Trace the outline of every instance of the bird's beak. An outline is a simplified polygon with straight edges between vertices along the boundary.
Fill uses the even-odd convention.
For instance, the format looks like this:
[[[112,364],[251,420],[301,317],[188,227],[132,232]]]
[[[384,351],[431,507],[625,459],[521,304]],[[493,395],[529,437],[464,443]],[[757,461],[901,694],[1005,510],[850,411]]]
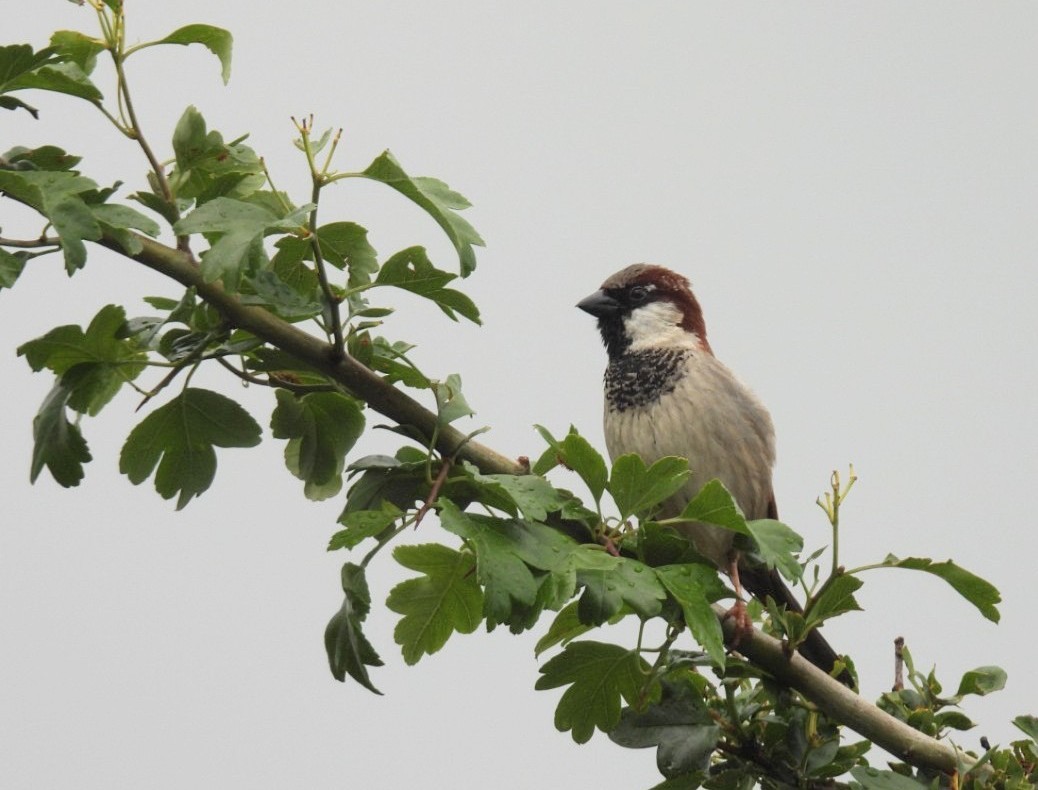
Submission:
[[[599,290],[580,301],[576,306],[580,309],[596,317],[602,317],[615,314],[621,309],[621,305],[617,300],[610,296],[603,290]]]

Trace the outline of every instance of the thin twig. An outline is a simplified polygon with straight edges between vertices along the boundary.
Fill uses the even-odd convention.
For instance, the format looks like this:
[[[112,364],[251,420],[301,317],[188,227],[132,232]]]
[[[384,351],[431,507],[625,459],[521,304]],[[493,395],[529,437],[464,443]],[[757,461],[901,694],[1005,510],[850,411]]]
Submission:
[[[306,394],[314,392],[326,392],[339,391],[339,388],[331,384],[302,385],[280,377],[272,373],[268,373],[268,378],[264,379],[250,374],[246,371],[232,366],[223,356],[215,356],[216,361],[244,382],[274,388],[280,388],[298,394]]]
[[[415,518],[414,523],[416,529],[424,517],[433,506],[436,501],[452,465],[451,458],[444,458],[441,463],[441,467],[434,481],[433,482],[426,500],[418,511]]]
[[[56,247],[60,246],[60,239],[56,237],[50,237],[42,236],[38,239],[30,240],[9,239],[0,237],[0,246],[16,248],[36,248],[48,246]]]

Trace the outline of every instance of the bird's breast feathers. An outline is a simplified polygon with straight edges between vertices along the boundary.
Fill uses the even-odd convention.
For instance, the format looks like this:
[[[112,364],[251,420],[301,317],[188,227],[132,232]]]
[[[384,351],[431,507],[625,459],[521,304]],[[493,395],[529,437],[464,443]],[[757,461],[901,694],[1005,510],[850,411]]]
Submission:
[[[718,478],[731,492],[749,519],[766,517],[771,493],[771,468],[774,462],[774,431],[770,416],[758,398],[709,352],[687,346],[659,346],[632,351],[612,361],[606,371],[605,436],[610,455],[614,458],[627,453],[637,453],[648,464],[668,455],[687,457],[693,474],[685,488],[669,504],[668,511],[682,507],[709,479]]]

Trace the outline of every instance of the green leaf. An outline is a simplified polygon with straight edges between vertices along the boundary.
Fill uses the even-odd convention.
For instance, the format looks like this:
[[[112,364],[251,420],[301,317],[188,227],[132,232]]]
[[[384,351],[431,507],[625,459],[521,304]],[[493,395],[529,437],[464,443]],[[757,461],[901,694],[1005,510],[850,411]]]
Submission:
[[[347,285],[351,288],[370,283],[372,275],[378,271],[377,253],[367,240],[367,230],[358,224],[351,222],[335,222],[318,227],[317,236],[322,256],[326,262],[340,270],[346,268],[349,274]]]
[[[228,83],[230,77],[232,48],[233,41],[231,33],[224,29],[206,24],[192,24],[180,28],[153,44],[168,44],[187,45],[196,43],[201,44],[217,56],[221,64],[221,76],[224,84]]]
[[[70,274],[83,266],[87,256],[84,240],[96,241],[101,238],[101,228],[81,196],[85,193],[97,190],[97,184],[93,181],[68,171],[16,171],[0,170],[0,190],[27,204],[42,214],[50,221],[58,235],[64,253],[66,269]]]
[[[574,639],[595,628],[595,626],[581,622],[578,611],[578,601],[572,601],[559,611],[546,633],[537,643],[535,647],[535,656],[539,657],[545,651],[557,645],[564,646]]]
[[[128,206],[111,204],[103,204],[90,207],[94,217],[100,225],[103,231],[119,242],[124,251],[130,255],[137,255],[142,249],[142,245],[138,237],[130,231],[139,230],[154,238],[160,233],[160,227],[156,222],[143,214]]]
[[[315,292],[304,295],[283,280],[274,266],[270,269],[262,269],[244,277],[243,291],[248,290],[254,291],[254,295],[243,295],[239,297],[244,304],[260,304],[268,307],[279,316],[287,320],[292,321],[313,317],[321,313],[323,308]]]
[[[444,382],[431,382],[435,394],[439,425],[446,425],[463,417],[475,414],[466,401],[461,390],[461,377],[457,374],[450,374]]]
[[[24,86],[19,84],[25,77],[31,77],[33,71],[61,60],[61,55],[52,47],[35,52],[29,44],[0,45],[0,95]],[[0,107],[7,109],[24,109],[34,116],[39,117],[36,109],[17,98],[9,96],[0,96]]]
[[[208,131],[204,118],[194,106],[189,106],[182,115],[175,129],[172,142],[176,163],[169,175],[169,185],[175,197],[184,200],[195,199],[199,205],[218,197],[242,199],[254,195],[265,183],[263,164],[254,150],[238,141],[228,144],[217,130]],[[280,217],[286,212],[279,202],[260,201],[266,204],[254,206]],[[159,207],[149,206],[162,212]]]
[[[819,595],[811,600],[805,614],[806,624],[813,626],[819,624],[830,618],[848,611],[862,611],[852,594],[864,584],[855,577],[847,574],[842,574],[835,577],[824,586]]]
[[[32,148],[17,146],[5,152],[2,156],[16,170],[69,171],[80,162],[82,158],[69,154],[58,146],[46,145]]]
[[[1002,668],[995,666],[983,666],[965,673],[961,679],[956,696],[961,697],[969,694],[983,696],[1003,689],[1007,679],[1007,674]]]
[[[418,500],[424,498],[429,486],[425,479],[425,457],[413,461],[405,457],[404,451],[411,448],[401,448],[396,457],[378,456],[384,462],[368,467],[360,463],[349,466],[351,473],[363,468],[363,473],[351,487],[348,493],[347,501],[340,522],[348,513],[359,510],[376,510],[381,508],[384,502],[389,502],[402,510],[411,509]]]
[[[322,494],[331,495],[339,491],[346,456],[362,433],[365,422],[360,404],[355,400],[337,392],[315,392],[298,397],[283,389],[277,389],[276,396],[278,404],[271,417],[271,427],[274,438],[289,440],[289,446],[299,449],[295,467],[290,469],[295,475],[309,485],[320,487]],[[327,487],[330,482],[335,490],[330,494]]]
[[[687,481],[690,475],[687,459],[675,457],[662,458],[648,467],[640,456],[632,453],[621,456],[614,461],[609,482],[610,491],[620,511],[620,520],[625,520],[634,515],[648,514],[680,489]]]
[[[607,485],[608,473],[605,459],[571,426],[569,432],[560,443],[543,426],[534,426],[554,451],[558,462],[578,474],[590,491],[596,503],[600,502]],[[539,463],[534,469],[535,473],[544,473],[544,465]]]
[[[514,609],[523,609],[520,620],[527,623],[533,615],[527,608],[558,608],[572,597],[576,589],[578,556],[582,551],[581,546],[567,536],[545,525],[532,521],[498,518],[462,512],[451,500],[441,498],[441,523],[444,528],[465,539],[476,553],[479,581],[485,585],[486,611],[493,622],[506,622],[516,628],[519,621],[512,616]]]
[[[781,573],[789,579],[799,579],[803,572],[803,568],[798,560],[798,554],[803,548],[803,538],[782,522],[770,519],[761,519],[745,522],[748,531],[755,541],[759,554],[769,567],[777,567]]]
[[[557,489],[549,482],[539,475],[522,475],[498,474],[484,475],[472,464],[465,462],[463,466],[476,482],[482,486],[491,488],[509,498],[526,518],[536,521],[544,521],[550,513],[559,511],[568,502],[573,499],[572,495]]]
[[[396,613],[403,615],[394,632],[394,640],[401,646],[405,662],[413,666],[423,655],[438,652],[454,632],[471,633],[482,623],[483,595],[473,572],[475,561],[471,554],[461,552],[436,544],[397,546],[393,552],[394,558],[404,567],[423,573],[421,577],[402,582],[391,589],[386,605]]]
[[[341,608],[331,619],[325,631],[325,644],[332,674],[338,681],[344,681],[347,673],[362,686],[377,694],[381,694],[371,681],[367,671],[367,666],[382,666],[383,663],[362,632],[361,625],[370,610],[370,595],[363,568],[352,563],[346,563],[342,570],[342,581],[345,597]]]
[[[20,44],[0,47],[0,94],[23,89],[37,89],[69,94],[92,101],[101,99],[102,95],[89,79],[83,68],[75,62],[68,52],[60,52],[51,46],[34,53],[30,45]],[[25,108],[36,117],[37,111],[17,98],[4,96],[5,100],[0,105],[9,109]]]
[[[215,392],[196,388],[187,388],[171,401],[148,416],[133,429],[123,446],[120,458],[120,470],[135,484],[140,484],[155,471],[155,488],[166,500],[178,495],[177,510],[182,509],[191,499],[207,490],[214,479],[216,468],[215,447],[252,447],[260,442],[261,428],[237,402]]]
[[[413,346],[402,341],[391,342],[381,337],[371,338],[366,332],[353,337],[365,341],[370,355],[363,361],[371,369],[384,374],[387,383],[401,382],[408,386],[418,389],[432,389],[432,382],[406,359],[405,355]]]
[[[1000,614],[996,606],[1001,600],[1000,593],[992,584],[949,561],[937,562],[927,558],[911,558],[900,559],[890,553],[883,561],[883,567],[894,567],[925,571],[943,579],[979,610],[986,619],[995,622],[1000,621]]]
[[[637,653],[619,646],[592,641],[581,641],[568,644],[562,653],[549,660],[540,670],[542,675],[534,688],[541,690],[568,686],[556,708],[555,725],[559,731],[570,731],[575,742],[584,743],[590,739],[595,728],[608,733],[616,727],[620,720],[622,699],[633,706],[640,695],[650,667]]]
[[[21,274],[29,257],[25,251],[20,251],[13,253],[0,249],[0,289],[13,287],[15,283]]]
[[[475,230],[467,221],[457,214],[455,210],[468,208],[471,204],[462,196],[437,179],[420,177],[413,178],[407,175],[392,154],[387,150],[372,162],[361,174],[365,177],[382,182],[395,189],[419,205],[439,224],[453,244],[459,255],[461,276],[466,277],[476,268],[476,261],[473,245],[483,246],[484,242]]]
[[[106,49],[105,43],[99,39],[91,38],[77,31],[61,30],[53,33],[50,40],[50,45],[60,56],[73,62],[86,74],[91,74],[96,64],[97,55]]]
[[[583,622],[599,625],[607,621],[619,612],[625,604],[642,617],[653,617],[661,611],[661,603],[666,597],[666,592],[652,569],[633,559],[613,556],[593,547],[584,545],[579,548],[577,554],[577,581],[585,587],[580,599],[578,612]]]
[[[346,528],[334,534],[330,540],[328,551],[344,548],[351,549],[367,538],[379,536],[393,525],[395,521],[403,515],[402,511],[390,502],[383,502],[380,510],[354,510],[343,513],[339,521]]]
[[[695,639],[701,646],[716,666],[723,667],[725,663],[725,647],[721,626],[710,604],[728,594],[714,569],[701,564],[685,564],[655,568],[656,576],[681,607],[685,621]]]
[[[967,731],[977,725],[964,714],[959,711],[953,710],[939,712],[935,715],[934,720],[937,726],[942,729],[953,729],[961,731]]]
[[[706,771],[715,748],[721,736],[721,730],[700,700],[696,699],[687,686],[664,682],[661,700],[640,713],[630,708],[623,709],[619,724],[609,735],[610,740],[626,748],[657,747],[657,766],[663,777],[672,778],[694,771]]]
[[[685,520],[696,521],[712,524],[723,527],[739,534],[747,535],[751,534],[744,517],[731,495],[719,480],[713,479],[705,484],[699,492],[686,506],[680,517]]]
[[[1013,718],[1012,723],[1023,732],[1033,741],[1038,742],[1038,717],[1031,715],[1023,715]]]
[[[143,370],[146,357],[141,353],[135,340],[122,338],[126,322],[124,308],[114,305],[107,305],[99,311],[85,331],[75,324],[57,327],[41,337],[23,344],[17,349],[17,353],[24,356],[32,369],[37,372],[46,367],[60,376],[76,366],[77,374],[73,384],[69,383],[67,405],[79,412],[95,415],[108,403],[125,383],[132,380]]]
[[[539,586],[531,569],[523,559],[523,543],[532,540],[523,523],[513,519],[499,519],[461,512],[450,500],[440,500],[440,519],[444,528],[464,538],[475,553],[477,561],[477,577],[484,590],[484,612],[488,619],[497,622],[510,622],[514,605],[533,606]]]
[[[70,61],[43,66],[33,71],[22,75],[7,85],[5,90],[26,89],[43,90],[65,94],[84,99],[91,102],[99,102],[104,96],[79,65]]]
[[[266,231],[279,224],[280,219],[268,210],[237,199],[218,197],[204,204],[176,223],[174,229],[179,236],[198,233],[217,234],[217,240],[201,255],[202,261],[201,268],[204,278],[209,282],[220,279],[229,290],[236,290],[245,270],[266,259],[261,242]]]
[[[445,287],[447,283],[456,279],[456,275],[436,269],[430,261],[424,248],[416,246],[408,248],[397,253],[384,263],[375,280],[376,285],[397,287],[428,299],[436,303],[447,316],[456,321],[459,314],[477,324],[481,324],[478,309],[469,297],[458,291]]]
[[[34,483],[45,465],[57,483],[65,487],[77,486],[84,476],[83,465],[92,459],[78,426],[69,422],[66,413],[66,407],[82,370],[76,366],[59,377],[33,421],[34,448],[31,462],[30,481]]]

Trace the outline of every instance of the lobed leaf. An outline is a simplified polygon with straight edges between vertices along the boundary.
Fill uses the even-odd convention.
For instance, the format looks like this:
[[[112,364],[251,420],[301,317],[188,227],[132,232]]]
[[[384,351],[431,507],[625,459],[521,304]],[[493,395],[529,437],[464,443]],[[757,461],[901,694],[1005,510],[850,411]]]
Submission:
[[[60,376],[76,367],[76,377],[65,380],[68,392],[67,405],[80,412],[94,416],[108,403],[125,383],[134,379],[144,368],[145,358],[135,340],[123,338],[126,321],[124,308],[108,304],[97,313],[85,331],[75,324],[57,327],[41,337],[23,344],[17,350],[18,355],[24,355],[31,368],[37,372],[46,367]]]
[[[806,623],[811,626],[817,625],[832,617],[842,614],[848,611],[862,611],[853,595],[864,583],[852,575],[842,574],[831,579],[822,589],[819,594],[810,601],[805,614]]]
[[[585,588],[580,598],[578,612],[583,622],[599,625],[614,617],[625,605],[642,617],[652,617],[660,613],[666,592],[652,569],[633,559],[610,555],[596,547],[583,545],[576,551],[577,571],[577,581]]]
[[[172,143],[176,163],[169,174],[169,185],[176,199],[188,204],[193,199],[200,205],[218,197],[242,199],[255,195],[265,182],[263,164],[254,150],[238,141],[226,144],[220,132],[207,129],[206,121],[195,107],[189,106],[182,115],[175,128]],[[276,216],[283,216],[286,212],[281,201],[274,200],[257,206]],[[151,206],[165,216],[167,211],[160,206]],[[138,193],[139,200],[150,193]]]
[[[797,557],[803,546],[803,538],[785,524],[774,519],[760,519],[745,522],[746,528],[756,544],[757,552],[769,567],[777,567],[783,575],[792,580],[799,579],[804,570]]]
[[[488,487],[504,495],[526,518],[536,521],[544,521],[549,513],[558,512],[567,503],[574,499],[573,495],[555,488],[544,478],[538,475],[522,475],[500,474],[482,475],[474,465],[465,461],[464,466],[475,482],[484,487]]]
[[[403,616],[394,632],[394,640],[401,646],[405,662],[412,666],[424,655],[438,652],[454,632],[471,634],[483,620],[483,594],[473,573],[474,559],[471,555],[436,544],[400,545],[393,552],[394,558],[404,567],[423,573],[420,577],[402,582],[392,589],[387,600],[387,607]]]
[[[382,666],[383,663],[362,632],[361,625],[370,610],[370,595],[363,567],[347,562],[342,569],[342,584],[345,595],[342,607],[331,619],[325,630],[325,644],[332,674],[338,681],[344,681],[347,673],[362,686],[377,694],[382,694],[372,683],[367,671],[367,666]]]
[[[34,483],[45,466],[57,483],[65,487],[77,486],[84,476],[83,464],[91,460],[90,452],[78,426],[67,420],[66,408],[74,390],[80,371],[79,367],[71,369],[58,378],[33,421],[34,448],[31,462],[30,481]]]
[[[625,748],[638,748],[657,747],[657,767],[663,776],[670,779],[695,771],[707,771],[712,754],[723,732],[711,716],[709,710],[683,685],[664,682],[661,700],[640,713],[630,707],[623,710],[619,724],[609,735],[610,740]]]
[[[338,521],[346,528],[332,535],[328,547],[329,551],[345,548],[350,550],[367,538],[377,537],[387,530],[403,515],[402,511],[390,502],[383,502],[381,508],[377,510],[354,510],[343,513]]]
[[[216,468],[215,447],[252,447],[260,442],[261,428],[237,402],[215,392],[196,388],[187,388],[171,401],[150,414],[132,430],[123,446],[120,457],[120,470],[135,484],[140,484],[155,471],[155,488],[166,500],[178,495],[177,510],[182,509],[191,499],[207,490],[214,479]]]
[[[316,233],[321,253],[325,261],[341,270],[345,268],[348,272],[348,286],[351,288],[370,283],[372,277],[378,270],[377,253],[368,241],[366,228],[352,222],[334,222],[319,227]]]
[[[647,467],[641,456],[632,453],[621,456],[614,461],[609,479],[609,490],[620,511],[621,521],[636,515],[642,516],[649,514],[680,489],[687,481],[690,475],[687,460],[679,457],[664,457]]]
[[[397,253],[384,263],[374,281],[375,285],[397,287],[433,301],[451,320],[456,320],[459,314],[477,324],[481,323],[478,309],[469,297],[459,291],[444,287],[448,283],[456,279],[456,275],[436,269],[430,261],[424,248],[415,246]]]
[[[533,471],[538,474],[543,474],[555,465],[560,464],[577,473],[588,488],[596,503],[600,502],[602,495],[606,489],[608,480],[608,471],[604,458],[571,426],[568,434],[560,442],[541,426],[537,425],[536,429],[550,446],[551,460],[543,456],[534,467]]]
[[[967,672],[962,676],[956,696],[961,697],[968,694],[983,696],[1003,689],[1007,679],[1007,674],[1002,668],[995,666],[984,666]]]
[[[920,570],[942,578],[980,611],[985,618],[995,622],[999,622],[1000,614],[996,605],[1001,602],[1000,593],[993,585],[950,561],[936,562],[927,558],[908,558],[900,559],[890,553],[884,560],[881,566]]]
[[[581,641],[568,644],[564,651],[547,662],[540,670],[541,675],[534,688],[541,690],[569,686],[563,694],[556,709],[555,726],[560,731],[570,731],[575,742],[584,743],[588,741],[596,728],[604,732],[611,732],[620,721],[622,700],[635,705],[646,681],[649,666],[637,653],[619,646],[592,641]]]
[[[703,522],[723,527],[739,534],[747,535],[751,534],[744,517],[731,495],[719,480],[713,479],[705,484],[698,493],[686,506],[680,517],[684,520]]]
[[[725,666],[725,650],[723,633],[719,622],[710,604],[729,594],[714,569],[700,564],[669,565],[655,568],[657,578],[680,606],[686,623],[695,639],[699,643],[715,665],[721,667]]]
[[[83,196],[98,189],[97,184],[92,180],[67,171],[20,171],[0,170],[0,189],[35,209],[49,220],[57,234],[64,254],[66,269],[70,274],[83,266],[87,256],[84,240],[95,241],[101,238],[102,231],[90,208],[84,201]]]
[[[26,263],[29,258],[29,254],[24,251],[17,251],[13,253],[0,249],[0,289],[7,288],[12,288],[22,272]]]
[[[237,290],[245,270],[254,267],[267,260],[261,244],[263,235],[270,229],[280,225],[281,219],[267,209],[234,198],[218,197],[205,203],[176,223],[174,230],[179,235],[188,235],[197,233],[216,234],[216,239],[208,249],[201,254],[201,269],[206,281],[222,280],[225,287],[232,291]]]
[[[441,181],[430,178],[413,178],[408,176],[389,151],[385,151],[368,166],[360,175],[384,183],[400,192],[424,209],[443,229],[459,254],[461,276],[466,277],[476,268],[476,261],[473,245],[483,246],[484,242],[472,226],[455,211],[471,206],[468,201]]]
[[[457,374],[450,374],[444,382],[431,382],[436,401],[439,425],[445,425],[466,416],[470,416],[475,413],[464,398],[461,389],[461,377]]]
[[[200,44],[204,46],[217,56],[221,65],[221,76],[224,84],[228,83],[230,77],[233,40],[231,33],[225,29],[205,24],[191,24],[178,29],[164,38],[152,43],[157,44],[175,44],[179,45]]]
[[[293,462],[289,470],[306,483],[308,497],[323,499],[336,494],[340,488],[346,455],[352,448],[363,432],[365,422],[360,404],[354,399],[337,392],[313,392],[299,397],[279,388],[276,392],[277,405],[270,421],[274,438],[289,440],[286,458],[291,447]]]

